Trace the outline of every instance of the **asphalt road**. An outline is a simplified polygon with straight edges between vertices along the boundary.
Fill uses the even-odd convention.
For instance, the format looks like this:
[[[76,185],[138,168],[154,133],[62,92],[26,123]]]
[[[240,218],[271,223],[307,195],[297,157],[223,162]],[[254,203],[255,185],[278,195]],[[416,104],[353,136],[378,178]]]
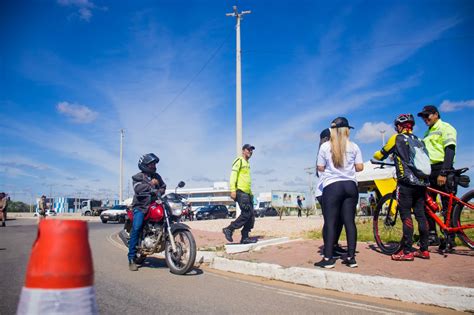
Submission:
[[[111,235],[119,231],[122,225],[89,222],[90,241],[93,255],[95,274],[95,284],[99,309],[101,314],[258,314],[366,314],[443,313],[450,313],[450,310],[427,306],[422,306],[395,301],[363,297],[271,281],[258,278],[218,272],[202,267],[195,269],[191,275],[177,276],[170,273],[163,259],[151,257],[147,259],[146,264],[137,272],[129,272],[125,249],[112,241]],[[7,228],[0,228],[0,279],[1,287],[0,314],[15,314],[31,247],[37,233],[35,220],[30,219],[9,220]]]

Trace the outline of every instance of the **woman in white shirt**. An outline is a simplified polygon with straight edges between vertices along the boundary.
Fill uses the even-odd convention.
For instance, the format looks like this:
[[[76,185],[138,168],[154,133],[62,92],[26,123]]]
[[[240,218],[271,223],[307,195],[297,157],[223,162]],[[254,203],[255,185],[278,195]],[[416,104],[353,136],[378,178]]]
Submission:
[[[336,230],[334,246],[333,255],[334,258],[339,258],[343,255],[348,253],[338,244],[342,229],[343,226],[342,221],[339,217],[335,225],[336,225]],[[322,210],[323,208],[322,198],[323,192],[323,185],[324,179],[323,181],[324,172],[316,172],[316,175],[319,179],[318,183],[316,187],[315,196],[317,201],[320,205]],[[322,144],[330,140],[330,129],[326,127],[320,134],[320,140],[318,150],[319,155],[319,149]],[[323,226],[323,240],[327,239],[327,226],[325,223]],[[324,257],[324,246],[321,252]]]
[[[337,117],[331,124],[330,130],[331,136],[330,141],[321,145],[317,161],[317,167],[319,172],[323,172],[322,181],[323,193],[322,197],[323,209],[323,214],[327,232],[324,242],[324,258],[314,266],[325,268],[333,268],[335,265],[334,250],[333,246],[336,240],[337,228],[338,219],[342,219],[346,232],[348,248],[348,254],[343,263],[352,268],[357,267],[357,263],[355,259],[355,254],[357,238],[357,232],[355,221],[356,206],[358,201],[358,191],[355,173],[363,170],[363,161],[361,151],[357,145],[349,140],[349,129],[353,129],[349,124],[347,119],[343,117]]]

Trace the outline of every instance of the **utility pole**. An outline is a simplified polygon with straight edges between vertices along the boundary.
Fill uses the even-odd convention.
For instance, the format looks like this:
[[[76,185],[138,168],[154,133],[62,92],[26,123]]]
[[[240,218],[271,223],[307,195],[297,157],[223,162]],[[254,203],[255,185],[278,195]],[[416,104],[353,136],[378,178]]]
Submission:
[[[380,130],[380,132],[382,136],[382,146],[386,145],[385,144],[385,134],[386,130]]]
[[[314,192],[313,177],[313,173],[314,175],[317,170],[316,171],[316,167],[309,167],[304,169],[308,175],[309,177],[309,181],[310,195],[311,203],[315,208],[314,199]]]
[[[122,202],[123,198],[123,143],[124,133],[124,129],[121,129],[120,132],[121,133],[120,138],[120,173],[119,198],[119,202]]]
[[[233,6],[234,13],[227,13],[226,16],[236,17],[236,152],[236,156],[240,156],[242,148],[242,104],[241,81],[241,59],[240,36],[240,21],[243,15],[252,13],[249,11],[242,11],[240,14],[237,9],[237,6]]]

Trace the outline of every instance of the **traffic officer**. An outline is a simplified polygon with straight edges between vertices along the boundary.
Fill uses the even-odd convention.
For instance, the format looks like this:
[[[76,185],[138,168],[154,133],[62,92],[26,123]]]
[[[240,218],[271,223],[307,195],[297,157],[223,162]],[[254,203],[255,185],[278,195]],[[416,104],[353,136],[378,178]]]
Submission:
[[[453,169],[453,165],[455,156],[457,131],[453,126],[441,120],[439,111],[434,105],[427,105],[418,114],[423,120],[428,127],[423,140],[427,149],[431,164],[430,187],[445,192],[449,192],[446,186],[448,171]],[[427,216],[430,231],[429,240],[430,245],[440,245],[439,239],[437,234],[435,222],[431,217]],[[449,200],[447,197],[442,197],[443,213],[445,216]],[[447,244],[452,246],[454,242],[451,238]],[[457,187],[452,187],[451,192],[456,193]],[[434,201],[437,195],[432,195]]]
[[[253,203],[253,195],[251,189],[251,181],[249,160],[253,153],[255,147],[249,144],[245,144],[242,148],[242,156],[235,159],[232,165],[232,169],[230,177],[230,184],[231,198],[237,202],[241,210],[240,216],[227,227],[223,228],[223,232],[228,242],[233,242],[232,234],[234,230],[242,228],[241,233],[242,237],[240,243],[245,244],[253,243],[256,241],[249,238],[249,233],[254,226],[255,218]]]

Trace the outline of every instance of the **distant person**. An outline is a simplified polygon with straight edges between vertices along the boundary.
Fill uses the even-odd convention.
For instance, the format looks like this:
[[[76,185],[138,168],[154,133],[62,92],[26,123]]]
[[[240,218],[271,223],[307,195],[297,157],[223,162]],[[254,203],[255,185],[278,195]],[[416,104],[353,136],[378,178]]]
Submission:
[[[369,198],[369,207],[370,211],[369,215],[372,216],[375,210],[376,206],[376,202],[375,198],[373,194],[371,194]]]
[[[302,199],[298,194],[297,199],[298,213],[298,217],[302,217],[302,210],[303,206]]]
[[[434,105],[428,105],[418,114],[429,128],[425,133],[423,141],[425,143],[431,163],[431,174],[429,178],[430,187],[445,192],[450,192],[457,193],[457,186],[452,184],[448,190],[447,183],[447,176],[449,171],[453,169],[453,165],[455,156],[457,132],[453,126],[441,120],[439,111]],[[427,216],[429,227],[429,245],[441,245],[437,234],[436,225],[434,221],[431,217]],[[449,197],[441,197],[442,203],[442,213],[446,217]],[[455,244],[454,239],[454,235],[448,235],[447,245],[452,248]],[[431,193],[433,200],[436,200],[436,194]]]
[[[193,216],[194,218],[193,214],[192,207],[191,203],[188,203],[187,206],[186,211],[186,215],[189,221],[193,221]]]
[[[132,228],[130,235],[128,257],[130,271],[137,271],[138,267],[135,260],[137,251],[137,247],[140,233],[142,229],[144,218],[152,201],[156,199],[159,194],[164,194],[166,189],[166,185],[159,174],[156,171],[156,165],[159,161],[159,159],[154,153],[150,153],[142,155],[138,162],[138,168],[142,171],[132,176],[134,192],[134,195],[132,203],[133,213],[133,219]]]
[[[233,161],[231,174],[230,177],[230,184],[231,198],[238,203],[241,210],[240,216],[227,227],[222,230],[228,242],[234,242],[232,237],[234,230],[242,228],[241,233],[241,238],[240,243],[243,244],[255,243],[255,240],[249,238],[249,233],[254,226],[255,218],[253,203],[253,195],[251,189],[251,179],[249,159],[251,158],[255,147],[249,144],[245,144],[242,148],[242,156],[237,158]]]
[[[335,240],[334,244],[333,255],[334,258],[340,258],[342,255],[347,254],[347,251],[342,248],[339,244],[339,239],[342,232],[343,225],[341,217],[337,217],[336,227]],[[324,212],[323,207],[323,182],[324,172],[316,171],[316,176],[320,179],[316,187],[316,199],[320,205],[323,212]],[[319,149],[323,143],[330,141],[330,132],[329,128],[325,128],[320,134],[320,139],[318,151],[319,156]],[[323,230],[323,243],[327,238],[327,225],[324,221]],[[324,257],[324,246],[321,251]],[[317,170],[317,164],[316,167]]]
[[[343,263],[349,267],[354,268],[358,266],[355,257],[357,241],[357,231],[355,223],[356,208],[358,201],[358,191],[355,173],[363,170],[363,161],[361,151],[357,145],[349,140],[349,129],[352,129],[347,119],[343,117],[338,117],[332,121],[330,128],[330,140],[321,145],[317,161],[317,167],[318,171],[324,173],[323,180],[323,192],[322,199],[324,220],[327,225],[327,237],[324,241],[324,256],[322,260],[314,265],[323,268],[334,268],[336,261],[334,254],[334,245],[336,240],[337,226],[337,222],[341,217],[345,228],[348,247],[348,254]]]
[[[0,195],[0,218],[2,222],[2,227],[5,227],[6,225],[6,215],[8,203],[8,197],[5,192],[1,192]]]
[[[46,196],[44,195],[42,195],[39,201],[38,206],[38,214],[39,216],[38,221],[46,217],[47,205],[46,200]]]
[[[420,177],[417,170],[412,165],[412,147],[419,142],[420,148],[424,149],[423,142],[416,137],[412,132],[415,122],[412,114],[399,114],[395,120],[394,123],[397,134],[392,135],[382,149],[376,152],[373,157],[378,160],[383,160],[393,153],[397,178],[397,206],[403,225],[403,232],[402,249],[391,256],[392,260],[401,261],[413,261],[415,256],[425,259],[429,259],[430,255],[428,251],[428,225],[425,214],[425,200],[426,188],[429,179]],[[414,226],[412,221],[411,208],[418,223],[418,227],[420,236],[420,249],[415,251],[413,248],[413,238]],[[428,169],[429,164],[427,160]]]

